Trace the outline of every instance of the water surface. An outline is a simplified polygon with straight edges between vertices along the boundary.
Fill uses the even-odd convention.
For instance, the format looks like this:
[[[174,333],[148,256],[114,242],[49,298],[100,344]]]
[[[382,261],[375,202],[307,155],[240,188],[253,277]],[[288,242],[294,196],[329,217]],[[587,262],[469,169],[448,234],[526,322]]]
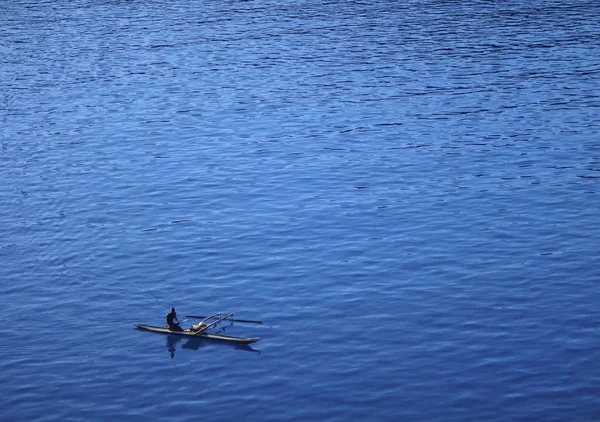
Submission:
[[[0,1],[0,216],[0,305],[8,319],[0,330],[0,420],[103,420],[392,421],[586,421],[598,419],[599,270],[600,94],[600,5],[591,1],[532,0],[528,2],[438,1],[182,1]],[[240,318],[263,319],[266,324],[225,327],[228,334],[263,338],[250,351],[212,342],[194,342],[133,330],[133,322],[160,325],[171,305],[182,315],[234,311]]]

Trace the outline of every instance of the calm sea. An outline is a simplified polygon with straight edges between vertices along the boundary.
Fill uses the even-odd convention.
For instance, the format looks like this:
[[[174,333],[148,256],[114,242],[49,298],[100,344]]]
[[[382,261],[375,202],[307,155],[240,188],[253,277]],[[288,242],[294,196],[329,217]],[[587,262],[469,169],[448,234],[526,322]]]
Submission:
[[[600,421],[600,3],[595,0],[463,1],[437,0],[250,0],[128,0],[0,0],[0,301],[4,322],[0,328],[0,421],[340,421],[458,421]],[[265,320],[263,325],[237,324],[224,328],[227,334],[262,338],[249,349],[212,342],[196,342],[135,330],[133,322],[161,325],[170,306],[183,315],[233,311],[240,318]]]

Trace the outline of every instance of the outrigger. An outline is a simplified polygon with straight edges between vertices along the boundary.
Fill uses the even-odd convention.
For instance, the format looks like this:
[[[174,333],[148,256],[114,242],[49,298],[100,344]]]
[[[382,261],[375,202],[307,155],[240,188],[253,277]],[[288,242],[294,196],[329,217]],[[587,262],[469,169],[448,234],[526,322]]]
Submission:
[[[199,324],[194,324],[188,329],[180,331],[175,331],[165,327],[140,324],[134,324],[138,329],[166,334],[191,338],[200,338],[231,342],[241,344],[248,344],[256,342],[260,340],[260,338],[250,338],[233,336],[211,332],[207,332],[208,329],[215,326],[219,323],[226,320],[241,322],[259,322],[251,320],[236,320],[232,318],[234,314],[233,313],[223,316],[219,313],[204,318]]]

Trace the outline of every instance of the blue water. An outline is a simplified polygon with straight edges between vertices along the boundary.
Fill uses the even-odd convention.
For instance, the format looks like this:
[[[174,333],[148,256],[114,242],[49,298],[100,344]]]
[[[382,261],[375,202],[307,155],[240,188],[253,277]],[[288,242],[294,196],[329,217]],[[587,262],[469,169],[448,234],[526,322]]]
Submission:
[[[14,1],[0,1],[0,307],[5,318],[0,330],[0,421],[9,421],[459,421],[591,421],[600,419],[600,216],[600,3],[593,1],[369,1],[262,0],[244,1]],[[227,334],[262,338],[250,350],[213,342],[195,342],[134,330],[133,322],[161,325],[171,305],[180,313],[236,312],[237,317],[264,320],[264,325],[238,324],[224,328]]]

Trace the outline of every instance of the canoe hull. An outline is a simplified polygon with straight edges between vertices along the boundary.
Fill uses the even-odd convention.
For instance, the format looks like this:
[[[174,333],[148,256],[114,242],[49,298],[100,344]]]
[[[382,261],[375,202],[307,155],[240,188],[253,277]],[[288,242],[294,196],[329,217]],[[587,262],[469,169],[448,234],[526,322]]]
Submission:
[[[139,329],[154,332],[190,338],[191,339],[205,339],[229,342],[240,344],[248,344],[256,342],[260,340],[260,338],[250,338],[231,336],[222,334],[208,333],[202,333],[198,334],[182,331],[172,331],[165,327],[145,325],[143,324],[133,324]]]

